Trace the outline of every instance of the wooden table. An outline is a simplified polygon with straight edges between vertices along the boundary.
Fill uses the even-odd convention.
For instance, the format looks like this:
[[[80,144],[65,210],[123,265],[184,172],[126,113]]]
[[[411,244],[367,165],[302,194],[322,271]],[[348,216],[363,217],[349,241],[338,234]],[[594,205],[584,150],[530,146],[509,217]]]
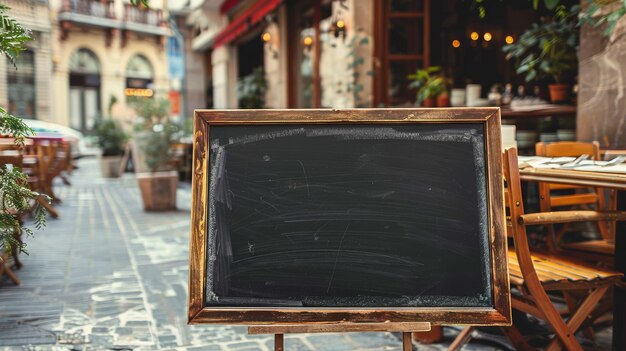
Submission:
[[[626,174],[611,173],[589,172],[568,170],[528,168],[520,169],[520,176],[522,181],[543,181],[553,183],[583,185],[595,187],[595,186],[619,190],[617,198],[617,209],[622,210],[626,210]],[[614,296],[613,350],[626,350],[626,283],[615,287]],[[615,270],[626,274],[626,222],[617,222],[615,240]]]
[[[505,107],[501,109],[501,117],[504,119],[511,119],[518,118],[522,119],[533,118],[541,118],[550,116],[555,117],[570,117],[575,118],[576,116],[577,110],[576,106],[568,105],[555,105],[550,107],[534,110],[513,110],[509,108]]]

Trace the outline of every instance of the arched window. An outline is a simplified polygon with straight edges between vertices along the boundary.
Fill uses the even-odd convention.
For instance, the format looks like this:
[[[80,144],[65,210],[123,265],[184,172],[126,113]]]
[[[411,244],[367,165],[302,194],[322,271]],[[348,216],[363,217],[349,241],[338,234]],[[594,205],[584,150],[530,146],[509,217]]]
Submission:
[[[139,54],[132,57],[129,61],[126,68],[126,84],[125,95],[130,98],[139,96],[142,97],[149,97],[153,96],[153,68],[150,62],[142,55]]]
[[[153,80],[153,68],[149,61],[142,55],[134,55],[129,61],[126,70],[126,74],[127,78],[133,78],[146,79]]]
[[[69,65],[70,72],[74,73],[91,74],[100,74],[100,64],[98,59],[94,53],[90,49],[82,48],[77,50],[71,55]]]
[[[15,63],[17,68],[12,63],[7,63],[8,102],[8,112],[16,116],[24,118],[36,118],[36,105],[35,82],[35,68],[34,53],[29,50],[25,50],[20,54]]]
[[[80,48],[72,53],[69,62],[69,71],[70,95],[69,99],[70,107],[70,124],[72,128],[83,131],[88,131],[92,129],[96,120],[100,115],[100,62],[95,54],[91,50],[84,48]]]

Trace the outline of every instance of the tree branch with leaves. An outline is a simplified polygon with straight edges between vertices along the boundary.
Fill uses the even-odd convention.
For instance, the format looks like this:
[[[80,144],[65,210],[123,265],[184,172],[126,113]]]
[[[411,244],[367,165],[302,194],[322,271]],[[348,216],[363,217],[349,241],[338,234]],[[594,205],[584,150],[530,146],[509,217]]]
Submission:
[[[31,208],[30,202],[41,196],[45,197],[46,201],[51,201],[48,197],[33,191],[28,186],[28,176],[21,169],[7,165],[0,165],[0,243],[6,251],[17,250],[17,252],[25,252],[25,246],[19,238],[19,234],[33,235],[31,228],[23,227],[18,216]],[[30,31],[8,15],[9,7],[0,3],[0,51],[13,65],[17,69],[16,61],[20,54],[25,48],[25,44],[32,39]],[[0,134],[13,137],[18,146],[23,147],[26,136],[35,134],[33,130],[26,125],[21,119],[8,113],[4,108],[0,107]],[[35,228],[40,229],[45,226],[46,216],[43,208],[36,204],[34,213],[35,223]]]

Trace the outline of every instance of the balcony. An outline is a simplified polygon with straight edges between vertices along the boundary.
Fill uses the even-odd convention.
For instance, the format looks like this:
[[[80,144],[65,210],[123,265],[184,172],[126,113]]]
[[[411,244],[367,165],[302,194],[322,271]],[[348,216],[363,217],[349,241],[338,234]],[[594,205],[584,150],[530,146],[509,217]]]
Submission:
[[[122,32],[121,41],[122,47],[126,45],[131,33],[155,36],[160,45],[164,43],[164,38],[171,35],[171,31],[169,27],[166,14],[161,10],[149,9],[128,4],[124,4],[123,13],[116,12],[114,1],[102,0],[63,0],[58,16],[61,30],[61,39],[64,40],[69,36],[70,30],[74,25],[101,28],[105,30],[105,41],[107,46],[111,45],[113,38],[118,30]]]
[[[116,18],[113,2],[94,0],[63,0],[61,8],[59,12],[58,19],[62,24],[62,27],[68,27],[67,23],[72,22],[90,26],[116,29],[121,27],[121,21]]]
[[[166,16],[162,10],[148,9],[141,7],[125,4],[124,11],[123,29],[126,30],[161,36],[169,36],[171,34]]]

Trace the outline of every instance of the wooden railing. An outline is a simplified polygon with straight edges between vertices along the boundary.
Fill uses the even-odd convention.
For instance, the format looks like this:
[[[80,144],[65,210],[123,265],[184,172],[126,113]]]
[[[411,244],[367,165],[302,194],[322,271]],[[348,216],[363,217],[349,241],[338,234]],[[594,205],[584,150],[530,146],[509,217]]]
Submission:
[[[125,22],[131,22],[149,25],[154,26],[161,26],[165,24],[165,19],[163,11],[159,10],[149,9],[133,6],[129,4],[125,4],[124,19]]]
[[[116,18],[114,9],[113,2],[94,0],[63,0],[61,9],[61,13],[71,13],[91,16],[103,18],[107,18],[114,19]]]

